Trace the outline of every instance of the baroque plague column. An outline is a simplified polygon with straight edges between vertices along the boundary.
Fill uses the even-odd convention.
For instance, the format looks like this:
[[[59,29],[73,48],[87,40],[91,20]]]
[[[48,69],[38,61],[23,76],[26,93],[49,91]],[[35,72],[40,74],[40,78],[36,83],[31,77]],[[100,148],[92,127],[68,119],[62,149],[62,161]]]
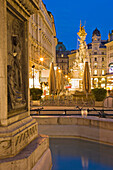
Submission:
[[[39,9],[38,6],[38,0],[0,0],[0,59],[0,159],[11,157],[16,155],[24,148],[30,143],[34,141],[34,139],[38,138],[38,125],[36,121],[30,117],[29,92],[29,83],[28,85],[29,79],[29,59],[28,54],[29,56],[28,46],[29,42],[28,41],[29,29],[28,31],[29,25],[29,18],[31,14],[35,13],[35,11]],[[31,164],[27,165],[24,169],[31,169],[36,164],[36,160],[37,156],[35,154],[35,160],[31,159],[30,158]],[[0,161],[0,170],[3,163],[4,162]],[[46,140],[46,150],[49,145]],[[21,170],[21,160],[18,165]],[[3,164],[2,167],[7,168],[3,166]],[[13,166],[9,163],[10,165]],[[44,152],[44,148],[43,151]]]

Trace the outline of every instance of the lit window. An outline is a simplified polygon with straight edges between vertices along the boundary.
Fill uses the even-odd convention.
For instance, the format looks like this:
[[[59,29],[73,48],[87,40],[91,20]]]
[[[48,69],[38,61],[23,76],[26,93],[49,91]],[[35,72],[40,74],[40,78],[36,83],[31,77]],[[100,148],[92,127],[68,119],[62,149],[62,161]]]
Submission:
[[[98,78],[94,78],[94,81],[97,82],[98,82]]]
[[[94,63],[94,67],[97,67],[97,63]]]
[[[97,70],[94,70],[94,75],[97,75]]]
[[[102,75],[104,75],[104,70],[102,70]]]
[[[103,81],[105,81],[105,78],[100,79]]]
[[[101,88],[104,88],[105,86],[105,84],[101,84]]]

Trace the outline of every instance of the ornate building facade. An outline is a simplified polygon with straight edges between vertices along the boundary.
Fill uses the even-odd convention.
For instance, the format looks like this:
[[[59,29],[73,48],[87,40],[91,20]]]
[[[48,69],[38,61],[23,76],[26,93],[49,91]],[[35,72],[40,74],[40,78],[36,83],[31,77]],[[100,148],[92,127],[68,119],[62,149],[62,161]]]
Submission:
[[[70,52],[71,51],[67,51],[66,48],[62,42],[58,42],[58,43],[56,47],[56,63],[58,67],[62,70],[64,75],[67,75],[69,71],[69,57],[68,56]]]
[[[35,14],[34,14],[30,17],[29,28],[29,41],[30,39],[29,48],[29,52],[30,66],[30,87],[40,87],[40,83],[49,81],[48,80],[49,71],[48,69],[50,68],[50,64],[53,60],[55,63],[56,55],[56,47],[57,43],[55,26],[54,22],[54,18],[51,12],[47,11],[45,4],[41,1],[43,0],[40,0],[36,2],[39,3],[39,10],[37,10]],[[42,70],[47,70],[46,72],[44,71]],[[33,84],[33,80],[34,78],[34,82]],[[46,73],[46,76],[45,74]]]
[[[93,31],[92,38],[92,42],[88,44],[87,43],[88,60],[90,64],[91,80],[91,88],[97,88],[101,87],[102,88],[106,88],[107,81],[106,77],[107,69],[107,61],[106,50],[106,46],[107,40],[101,40],[101,36],[100,32],[97,28]],[[70,53],[72,54],[69,54],[69,70],[71,74],[72,79],[76,78],[76,80],[78,80],[82,81],[81,77],[82,77],[80,70],[75,69],[77,68],[76,65],[80,65],[80,56],[79,58],[80,53],[79,50],[75,50]],[[76,83],[76,90],[81,89],[80,83]]]
[[[113,29],[111,33],[109,33],[108,38],[108,42],[106,43],[107,51],[106,49],[107,55],[107,72],[106,76],[107,80],[107,90],[108,90],[112,91],[111,90],[113,91]]]
[[[88,44],[88,49],[90,62],[91,72],[91,76],[92,88],[105,88],[106,86],[106,80],[107,64],[106,49],[105,42],[106,44],[107,40],[101,40],[101,36],[100,32],[97,28],[93,31],[92,38],[92,43]]]

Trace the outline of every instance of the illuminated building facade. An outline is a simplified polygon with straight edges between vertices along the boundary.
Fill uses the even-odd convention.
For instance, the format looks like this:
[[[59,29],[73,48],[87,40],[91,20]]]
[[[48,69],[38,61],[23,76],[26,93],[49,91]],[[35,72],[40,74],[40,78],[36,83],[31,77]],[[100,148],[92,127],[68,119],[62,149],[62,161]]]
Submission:
[[[36,88],[40,88],[40,83],[43,84],[47,84],[48,80],[48,75],[50,74],[47,74],[44,76],[43,70],[47,70],[50,68],[50,64],[53,60],[55,63],[56,55],[56,48],[57,42],[55,26],[54,22],[54,18],[51,12],[48,12],[45,5],[42,1],[43,0],[40,0],[36,2],[39,3],[39,10],[37,10],[35,14],[30,17],[29,28],[29,51],[30,66],[29,64],[30,70],[30,78],[29,82],[30,88],[34,87]]]
[[[58,43],[56,47],[56,63],[58,67],[62,70],[63,74],[66,74],[67,75],[69,71],[69,59],[68,55],[70,54],[70,51],[67,51],[66,48],[62,42],[58,42]]]
[[[107,81],[107,90],[111,90],[110,91],[112,90],[113,92],[113,29],[111,33],[109,33],[108,38],[108,42],[106,43],[107,51],[107,75],[106,73]]]
[[[91,71],[91,82],[92,88],[106,88],[106,81],[107,65],[106,49],[105,42],[106,44],[107,40],[101,40],[101,36],[100,32],[97,28],[93,31],[92,38],[92,43],[88,44],[88,48],[89,56]]]
[[[75,62],[76,58],[76,54],[78,50],[71,50],[70,54],[68,55],[69,59],[69,71],[72,72]]]
[[[107,64],[106,47],[107,40],[101,40],[101,36],[100,32],[97,28],[93,31],[92,38],[92,43],[87,44],[87,48],[88,54],[89,52],[88,59],[90,64],[91,74],[91,88],[106,88],[107,81],[106,77],[107,69]],[[74,50],[68,55],[69,57],[69,68],[70,74],[73,80],[74,78],[80,82],[75,84],[77,84],[76,90],[77,89],[79,88],[80,91],[81,88],[81,84],[82,80],[81,78],[82,76],[79,68],[78,70],[77,68],[81,64],[80,60],[80,56],[79,58],[80,53],[79,50]]]

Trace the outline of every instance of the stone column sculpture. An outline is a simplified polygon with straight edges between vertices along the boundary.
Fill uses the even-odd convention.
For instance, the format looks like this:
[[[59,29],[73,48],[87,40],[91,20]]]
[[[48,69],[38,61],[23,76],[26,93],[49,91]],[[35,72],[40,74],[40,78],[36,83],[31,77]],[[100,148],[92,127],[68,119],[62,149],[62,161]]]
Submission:
[[[44,162],[46,162],[46,166],[50,170],[51,162],[51,153],[49,147],[49,140],[47,136],[43,137],[43,136],[38,135],[38,124],[35,119],[30,116],[30,105],[29,98],[30,100],[29,91],[29,52],[29,19],[30,15],[34,13],[35,11],[39,9],[38,2],[37,0],[0,0],[0,170],[9,169],[25,169],[29,170],[38,165],[41,168],[37,162],[41,160],[42,162],[41,164],[44,168]],[[7,158],[12,157],[9,159]]]

